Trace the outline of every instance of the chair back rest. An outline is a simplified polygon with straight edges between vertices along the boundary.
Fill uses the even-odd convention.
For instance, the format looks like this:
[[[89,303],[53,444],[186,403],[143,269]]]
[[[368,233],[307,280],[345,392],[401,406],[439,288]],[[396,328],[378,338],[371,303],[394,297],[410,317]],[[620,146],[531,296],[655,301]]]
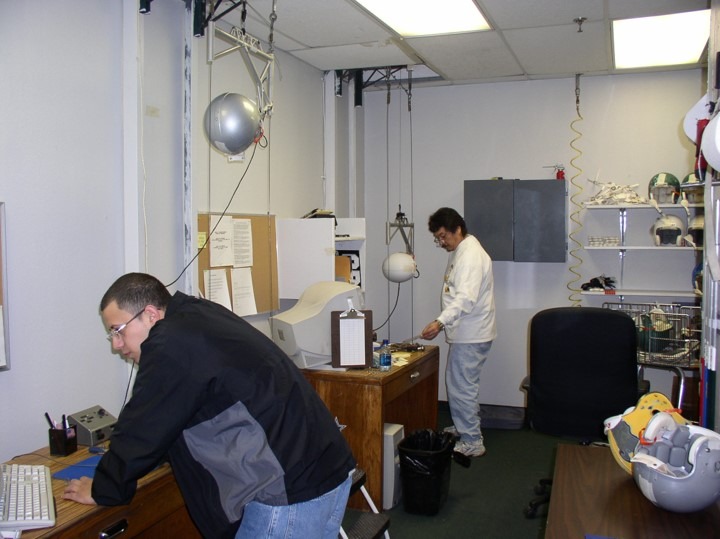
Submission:
[[[546,433],[604,440],[603,427],[605,418],[620,413],[638,401],[637,342],[635,324],[630,316],[623,312],[593,307],[558,307],[540,311],[531,319],[529,332],[530,386],[528,397],[528,414],[532,428]]]

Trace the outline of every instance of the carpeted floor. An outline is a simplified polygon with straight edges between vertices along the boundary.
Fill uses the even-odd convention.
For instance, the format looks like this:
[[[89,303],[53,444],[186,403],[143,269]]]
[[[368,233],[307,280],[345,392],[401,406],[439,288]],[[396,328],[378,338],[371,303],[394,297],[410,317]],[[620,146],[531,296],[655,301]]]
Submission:
[[[391,520],[389,532],[391,539],[418,539],[471,538],[494,539],[537,539],[543,537],[547,507],[540,509],[536,518],[528,520],[522,512],[535,495],[534,488],[540,479],[552,476],[557,443],[573,442],[535,432],[525,428],[513,430],[483,428],[487,453],[482,457],[473,459],[470,468],[465,468],[454,462],[451,466],[451,477],[447,501],[435,516],[410,514],[404,510],[403,502],[387,512]],[[439,428],[451,424],[447,410],[440,405]]]

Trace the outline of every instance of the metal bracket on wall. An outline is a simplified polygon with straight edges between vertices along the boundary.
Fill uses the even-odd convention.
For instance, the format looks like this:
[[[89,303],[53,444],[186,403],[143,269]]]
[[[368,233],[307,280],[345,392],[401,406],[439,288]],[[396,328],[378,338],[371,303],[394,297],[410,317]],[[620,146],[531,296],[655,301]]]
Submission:
[[[229,32],[217,27],[212,20],[208,24],[208,62],[212,62],[233,52],[239,52],[251,77],[255,84],[259,110],[262,116],[271,113],[273,105],[272,100],[272,75],[274,70],[275,54],[263,51],[260,40],[242,32],[234,26]],[[215,53],[214,42],[215,36],[231,46]],[[253,62],[253,58],[262,62],[258,70]]]

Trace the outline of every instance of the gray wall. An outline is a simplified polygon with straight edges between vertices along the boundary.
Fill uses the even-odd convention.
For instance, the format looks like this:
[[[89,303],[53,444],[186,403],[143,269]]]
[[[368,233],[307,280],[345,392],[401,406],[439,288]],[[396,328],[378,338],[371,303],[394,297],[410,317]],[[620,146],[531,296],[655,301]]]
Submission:
[[[685,114],[704,92],[704,75],[698,70],[648,74],[581,78],[581,121],[574,126],[581,135],[575,144],[581,154],[569,147],[576,134],[569,125],[576,117],[574,79],[567,79],[414,89],[411,133],[404,92],[394,91],[388,108],[384,91],[365,95],[365,154],[366,208],[368,244],[367,265],[368,304],[374,309],[374,320],[384,320],[394,305],[398,285],[385,282],[380,269],[384,257],[403,248],[399,240],[385,247],[385,222],[393,219],[399,202],[416,227],[415,253],[421,277],[400,285],[400,302],[389,323],[381,332],[395,342],[416,334],[439,314],[441,281],[447,259],[445,251],[435,248],[427,228],[427,217],[441,205],[463,209],[463,180],[496,177],[532,179],[553,177],[553,169],[545,166],[564,163],[568,180],[580,186],[569,188],[579,202],[596,192],[588,179],[640,185],[639,192],[646,192],[649,179],[659,171],[673,172],[679,179],[691,171],[695,148],[680,130]],[[527,371],[526,337],[529,318],[543,307],[570,305],[567,284],[573,277],[568,268],[574,261],[545,264],[494,262],[499,335],[483,373],[482,403],[523,406],[525,394],[518,388]],[[604,272],[616,271],[581,253],[583,282]],[[648,288],[666,288],[667,275],[656,265],[645,266],[647,278],[657,281]],[[438,337],[434,344],[441,344],[443,362],[447,347]],[[390,117],[390,136],[386,137],[386,117]],[[445,398],[444,383],[440,382],[440,398]],[[666,389],[663,381],[657,390]],[[571,204],[570,213],[578,208]]]

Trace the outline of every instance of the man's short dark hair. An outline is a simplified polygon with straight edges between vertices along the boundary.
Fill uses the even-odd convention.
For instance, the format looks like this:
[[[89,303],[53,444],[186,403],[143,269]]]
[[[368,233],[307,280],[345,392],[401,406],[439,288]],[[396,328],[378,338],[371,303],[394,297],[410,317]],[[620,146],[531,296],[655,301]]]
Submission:
[[[172,296],[163,283],[153,276],[143,273],[128,273],[117,279],[110,287],[101,299],[100,308],[101,313],[111,302],[115,301],[120,309],[130,312],[135,312],[139,311],[148,305],[153,305],[158,308],[165,310]]]
[[[463,218],[455,209],[447,207],[441,207],[429,217],[428,224],[429,231],[434,234],[441,228],[445,228],[448,232],[454,233],[459,226],[463,236],[467,235],[467,229],[466,224]]]

